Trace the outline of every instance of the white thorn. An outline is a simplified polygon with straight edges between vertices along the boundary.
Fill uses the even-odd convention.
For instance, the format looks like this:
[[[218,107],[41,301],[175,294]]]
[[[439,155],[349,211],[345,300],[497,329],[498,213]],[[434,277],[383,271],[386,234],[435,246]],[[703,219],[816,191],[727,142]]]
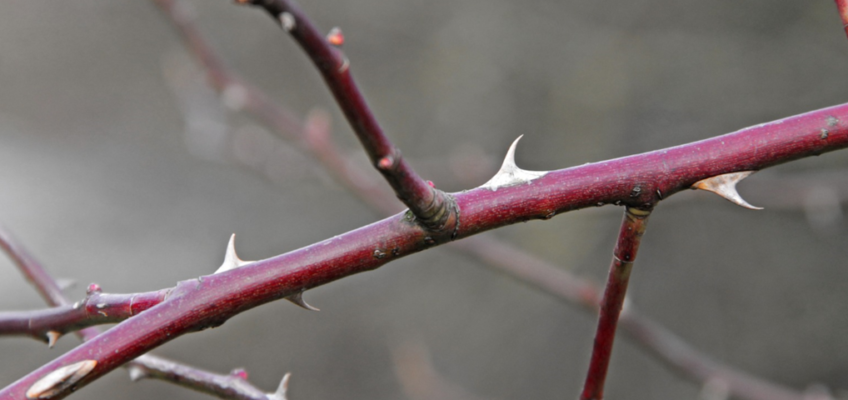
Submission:
[[[280,13],[280,20],[283,27],[286,31],[291,32],[296,26],[296,21],[293,15],[287,12]]]
[[[97,360],[85,360],[79,362],[61,367],[49,373],[38,380],[27,390],[26,395],[27,399],[48,399],[57,395],[72,386],[92,371],[97,364]]]
[[[132,365],[127,368],[129,376],[132,382],[136,382],[148,376],[147,372],[143,368],[136,365]]]
[[[232,234],[228,244],[224,260],[222,264],[215,272],[216,274],[237,268],[255,262],[253,261],[245,261],[240,259],[237,255],[235,250],[234,245],[235,234]]]
[[[269,400],[287,400],[287,392],[288,384],[291,374],[292,373],[286,373],[282,379],[280,383],[276,392],[267,396]]]
[[[303,298],[303,291],[295,294],[285,297],[285,299],[307,310],[314,311],[320,311],[320,309],[312,306],[305,302]]]
[[[756,171],[744,171],[740,172],[730,173],[716,176],[699,181],[692,185],[692,189],[699,189],[712,192],[740,206],[755,210],[761,210],[763,207],[756,207],[746,202],[739,194],[736,189],[736,184],[740,181],[754,173]]]
[[[548,173],[548,171],[530,171],[520,169],[516,164],[514,159],[516,146],[518,142],[523,136],[522,134],[513,142],[508,151],[500,170],[487,182],[479,187],[488,189],[495,191],[500,188],[505,187],[512,186],[524,183],[528,183],[534,180],[542,177]]]
[[[62,334],[60,332],[51,330],[46,335],[48,339],[48,347],[52,349]]]

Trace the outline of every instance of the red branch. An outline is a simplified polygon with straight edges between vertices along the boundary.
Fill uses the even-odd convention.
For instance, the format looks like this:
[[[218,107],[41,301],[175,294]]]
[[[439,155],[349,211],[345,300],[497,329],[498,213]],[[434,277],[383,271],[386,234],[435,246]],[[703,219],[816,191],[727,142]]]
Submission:
[[[607,284],[600,307],[599,320],[590,365],[580,400],[601,400],[603,396],[603,391],[617,326],[618,320],[624,303],[630,275],[647,222],[650,212],[628,207],[625,212],[610,268]]]
[[[227,375],[214,373],[145,353],[125,365],[129,370],[131,379],[154,378],[171,382],[190,389],[210,394],[223,399],[242,400],[268,400],[268,395],[248,382],[244,371],[235,371]],[[50,305],[61,306],[70,304],[55,281],[46,271],[12,236],[6,229],[0,226],[0,246],[19,269]],[[76,332],[83,341],[90,340],[101,333],[96,327],[89,327]]]
[[[64,305],[48,309],[32,311],[0,312],[0,333],[7,335],[27,335],[39,340],[49,342],[51,346],[59,336],[65,333],[97,325],[119,322],[135,315],[161,302],[171,289],[165,289],[146,293],[126,294],[103,294],[97,285],[91,285],[84,299],[71,305]]]
[[[687,188],[699,180],[735,171],[757,170],[803,157],[848,147],[848,103],[749,128],[733,133],[689,144],[632,156],[550,172],[538,179],[493,190],[481,188],[454,194],[463,218],[455,236],[461,238],[506,225],[603,204],[622,204],[634,207],[650,208],[659,200]],[[115,327],[36,370],[0,391],[1,399],[23,399],[27,389],[40,379],[61,367],[85,361],[97,362],[94,366],[54,397],[60,398],[135,357],[183,334],[220,325],[237,313],[357,273],[374,269],[390,261],[434,246],[441,243],[403,213],[310,246],[222,273],[180,282],[163,302]]]
[[[382,174],[400,199],[426,228],[436,231],[451,230],[456,221],[455,206],[451,198],[443,192],[432,187],[418,175],[402,157],[399,149],[392,144],[381,128],[350,73],[350,63],[339,48],[333,46],[302,11],[291,0],[237,0],[241,3],[251,4],[262,8],[289,33],[307,54],[321,74],[374,165]]]

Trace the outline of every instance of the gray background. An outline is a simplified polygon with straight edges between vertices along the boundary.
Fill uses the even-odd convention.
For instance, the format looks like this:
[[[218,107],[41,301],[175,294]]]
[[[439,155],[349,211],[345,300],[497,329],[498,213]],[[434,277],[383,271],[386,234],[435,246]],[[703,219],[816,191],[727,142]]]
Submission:
[[[517,164],[532,170],[556,169],[684,143],[845,101],[848,45],[832,1],[740,1],[648,0],[613,3],[593,1],[304,0],[304,8],[323,29],[342,26],[354,73],[387,132],[421,174],[448,191],[481,185],[495,172],[510,141],[524,133]],[[13,0],[0,6],[0,218],[56,276],[79,282],[67,294],[81,299],[85,285],[94,281],[111,293],[154,290],[213,271],[220,264],[228,236],[235,231],[239,253],[245,259],[267,258],[361,226],[380,218],[328,179],[315,162],[272,137],[248,117],[224,109],[199,84],[173,30],[149,1]],[[308,292],[307,300],[323,310],[312,314],[284,302],[261,306],[213,329],[175,340],[154,353],[222,372],[244,366],[255,384],[271,391],[285,372],[292,371],[291,399],[408,399],[396,373],[399,356],[419,348],[442,377],[480,399],[576,398],[585,374],[596,318],[443,247]],[[828,206],[828,186],[806,200],[809,207],[780,206],[781,200],[806,196],[798,189],[754,190],[790,174],[825,171],[844,175],[848,160],[844,151],[789,164],[758,174],[740,188],[750,202],[768,207],[762,212],[747,211],[706,193],[685,192],[658,207],[650,224],[631,284],[631,298],[646,313],[715,358],[758,375],[802,389],[819,382],[838,391],[848,388],[848,276],[844,206]],[[359,164],[366,161],[319,78],[297,47],[260,11],[222,1],[190,2],[204,33],[232,66],[300,116],[317,106],[331,112],[336,140]],[[622,210],[606,206],[489,232],[581,276],[604,279]],[[625,339],[616,343],[607,390],[610,399],[694,399],[702,391]],[[23,337],[0,339],[0,383],[7,384],[77,344],[69,335],[53,349]],[[208,398],[155,380],[130,384],[125,372],[117,370],[71,398]],[[4,258],[0,262],[0,309],[37,309],[44,304]]]

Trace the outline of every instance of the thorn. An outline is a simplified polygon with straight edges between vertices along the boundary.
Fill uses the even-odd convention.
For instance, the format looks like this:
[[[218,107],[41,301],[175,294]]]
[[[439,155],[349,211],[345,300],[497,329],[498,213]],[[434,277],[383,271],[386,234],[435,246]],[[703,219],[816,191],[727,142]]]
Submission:
[[[132,382],[136,382],[147,377],[148,375],[144,368],[140,367],[136,365],[132,365],[127,368],[128,370],[129,377]]]
[[[287,31],[290,32],[296,28],[296,22],[294,17],[291,13],[285,12],[280,14],[279,18],[283,28]]]
[[[285,299],[307,310],[314,311],[319,311],[321,310],[310,305],[304,301],[303,296],[303,291],[295,294],[285,297]]]
[[[756,207],[746,202],[738,193],[736,189],[736,184],[757,171],[744,171],[740,172],[730,173],[716,176],[699,181],[692,185],[692,189],[699,189],[712,192],[740,206],[755,210],[761,210],[763,207]]]
[[[329,32],[327,36],[328,42],[333,45],[338,47],[344,45],[344,35],[339,27],[333,27]]]
[[[38,380],[27,390],[26,395],[27,399],[48,399],[57,395],[66,389],[72,386],[92,371],[97,364],[97,360],[86,360],[61,367],[49,373]]]
[[[56,343],[61,336],[62,335],[61,333],[57,331],[51,330],[52,331],[48,331],[46,335],[48,340],[48,346],[49,348],[53,348]]]
[[[514,158],[518,141],[524,136],[522,134],[513,142],[508,151],[500,170],[487,182],[479,187],[489,189],[493,191],[503,187],[513,186],[524,183],[528,183],[534,180],[542,177],[548,173],[548,171],[529,171],[520,169],[516,164]]]
[[[237,268],[255,262],[253,261],[246,261],[239,259],[237,255],[235,250],[234,245],[235,234],[232,234],[228,244],[226,252],[224,261],[220,267],[215,271],[216,274]]]
[[[280,383],[276,392],[268,395],[269,400],[287,400],[287,395],[286,397],[287,392],[288,384],[291,374],[292,373],[286,373],[282,379]]]

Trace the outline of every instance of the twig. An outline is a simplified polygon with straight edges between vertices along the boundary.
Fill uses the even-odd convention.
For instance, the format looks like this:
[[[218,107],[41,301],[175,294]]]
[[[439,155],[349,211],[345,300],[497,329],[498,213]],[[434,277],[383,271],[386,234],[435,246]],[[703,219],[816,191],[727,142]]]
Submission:
[[[42,310],[10,312],[0,312],[0,335],[26,335],[49,343],[51,348],[62,334],[97,325],[119,322],[135,315],[161,302],[169,294],[169,289],[145,293],[125,294],[103,294],[97,284],[91,284],[84,299],[71,305],[64,305]]]
[[[224,375],[211,372],[145,353],[125,365],[134,381],[145,378],[154,378],[177,384],[190,389],[210,394],[223,399],[242,400],[268,400],[268,395],[248,382],[244,373]],[[4,226],[0,225],[0,246],[27,279],[50,305],[57,307],[66,306],[70,304],[55,281],[37,261],[18,242]],[[77,331],[77,335],[84,341],[92,339],[101,333],[95,326]]]
[[[650,210],[643,210],[627,207],[622,223],[610,268],[608,280],[601,304],[598,323],[590,365],[580,400],[601,400],[603,396],[603,390],[616,331],[618,321],[624,302],[630,274],[638,251],[642,236],[646,228]]]
[[[238,0],[238,2],[261,7],[293,37],[310,58],[323,77],[375,167],[379,170],[392,188],[399,199],[406,205],[421,224],[431,231],[451,233],[457,221],[455,204],[449,195],[436,189],[423,180],[402,157],[399,149],[392,144],[381,128],[350,73],[350,63],[340,49],[331,44],[304,13],[291,0]]]

